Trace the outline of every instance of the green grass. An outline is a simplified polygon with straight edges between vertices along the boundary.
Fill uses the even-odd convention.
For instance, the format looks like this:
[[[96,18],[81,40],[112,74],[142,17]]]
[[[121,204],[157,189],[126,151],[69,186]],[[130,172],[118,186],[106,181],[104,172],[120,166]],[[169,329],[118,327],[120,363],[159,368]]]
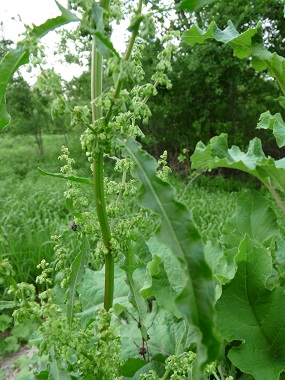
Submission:
[[[239,181],[227,180],[220,176],[216,177],[203,176],[192,182],[190,186],[179,178],[172,179],[172,183],[176,189],[178,199],[185,203],[191,211],[193,216],[194,221],[199,230],[204,242],[208,240],[216,240],[220,239],[225,221],[235,213],[236,202],[241,190],[240,189],[242,185]]]
[[[49,263],[53,256],[53,248],[54,244],[49,237],[55,234],[64,234],[64,229],[68,228],[68,216],[66,211],[62,194],[65,188],[61,185],[46,184],[44,181],[38,181],[36,184],[31,181],[23,180],[15,189],[14,193],[9,193],[4,197],[0,199],[0,206],[1,210],[0,214],[1,224],[0,233],[6,242],[2,255],[10,260],[17,274],[17,281],[33,282],[36,272],[36,266],[44,257]]]
[[[0,256],[10,260],[16,272],[15,281],[34,282],[39,271],[36,267],[44,257],[50,263],[54,258],[52,235],[62,235],[65,243],[71,250],[74,245],[74,234],[69,227],[72,217],[65,207],[65,199],[63,194],[66,189],[66,181],[40,175],[37,169],[38,165],[45,170],[58,173],[61,165],[58,159],[61,147],[65,142],[64,136],[52,135],[44,136],[44,142],[45,154],[43,158],[39,156],[35,142],[31,136],[22,136],[12,137],[8,135],[0,135],[0,158],[1,162],[0,181],[0,237],[5,238],[6,244],[0,244]],[[185,190],[185,183],[176,176],[171,176],[171,182],[176,189],[178,199],[183,201],[191,210],[196,224],[204,241],[211,239],[216,241],[220,238],[225,221],[234,214],[238,195],[247,188],[257,186],[257,182],[243,182],[237,179],[225,179],[219,175],[215,177],[202,176],[197,179]],[[89,164],[78,143],[78,136],[72,135],[68,137],[68,146],[76,162],[75,166],[79,174],[85,176],[90,176]],[[277,212],[279,220],[284,232],[283,215],[272,200],[273,207]],[[261,190],[266,194],[266,190]]]
[[[67,241],[72,232],[68,226],[72,219],[65,206],[65,199],[63,194],[66,189],[66,182],[62,180],[41,176],[38,171],[38,166],[48,171],[59,172],[61,164],[58,160],[61,147],[65,142],[64,137],[59,135],[44,136],[45,157],[40,157],[32,136],[22,136],[12,137],[8,135],[0,135],[0,160],[1,164],[0,179],[0,235],[6,244],[0,245],[0,255],[4,258],[8,258],[16,272],[15,281],[34,282],[39,271],[36,267],[44,257],[49,262],[53,259],[54,253],[53,249],[54,245],[51,239],[52,234],[63,235]],[[84,154],[74,142],[78,139],[72,135],[68,139],[68,147],[76,158],[76,165],[79,172],[85,175],[89,164],[85,164]]]
[[[187,187],[187,183],[175,178],[173,182],[179,198],[189,207],[192,212],[194,220],[199,230],[204,241],[211,240],[219,240],[223,232],[223,227],[225,223],[235,212],[238,197],[244,192],[253,189],[257,190],[270,201],[271,207],[276,215],[281,234],[285,237],[285,216],[283,212],[277,204],[275,200],[268,190],[255,178],[245,173],[241,173],[240,179],[237,171],[235,177],[224,178],[222,175],[213,176],[203,175],[199,177],[193,182],[191,186]],[[279,195],[285,205],[285,194],[279,194]]]

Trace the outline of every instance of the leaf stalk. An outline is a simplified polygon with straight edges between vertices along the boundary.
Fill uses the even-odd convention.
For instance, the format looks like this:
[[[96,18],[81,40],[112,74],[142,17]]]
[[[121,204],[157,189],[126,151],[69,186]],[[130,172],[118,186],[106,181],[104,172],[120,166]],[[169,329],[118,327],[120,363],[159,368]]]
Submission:
[[[276,191],[272,186],[268,184],[263,182],[272,195],[283,212],[285,215],[285,206],[280,197]]]
[[[94,155],[93,165],[94,189],[96,208],[101,231],[104,244],[108,251],[106,255],[105,264],[105,282],[104,303],[104,307],[107,311],[112,307],[114,290],[114,259],[111,252],[111,235],[106,208],[104,186],[104,170],[103,153],[97,150]],[[101,105],[95,105],[94,100],[95,99],[102,94],[102,81],[103,61],[102,56],[96,49],[96,37],[93,35],[92,44],[91,82],[91,93],[92,115],[92,120],[93,124],[103,116],[102,107]]]
[[[96,208],[102,236],[103,242],[108,251],[105,260],[105,282],[104,303],[104,307],[107,311],[112,307],[114,294],[114,258],[111,251],[111,231],[106,209],[104,186],[104,167],[103,152],[95,151],[93,165],[94,189]],[[91,78],[91,93],[92,115],[92,123],[103,117],[102,105],[95,105],[94,100],[102,94],[103,62],[102,56],[96,49],[96,37],[93,35],[92,42]],[[125,60],[129,60],[137,35],[138,35],[140,23],[142,19],[141,15],[142,7],[142,0],[139,0],[137,11],[138,20],[135,25],[125,54]],[[122,79],[119,77],[117,81],[113,98],[105,118],[105,125],[107,126],[112,116],[113,107],[120,93],[123,83]],[[110,0],[101,0],[100,5],[105,9],[109,6]]]

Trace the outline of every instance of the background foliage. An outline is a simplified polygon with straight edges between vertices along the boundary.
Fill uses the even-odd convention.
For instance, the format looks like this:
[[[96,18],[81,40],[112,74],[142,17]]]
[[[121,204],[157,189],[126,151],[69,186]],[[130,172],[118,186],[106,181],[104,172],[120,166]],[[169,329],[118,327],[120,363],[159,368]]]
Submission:
[[[87,88],[90,78],[88,72],[69,83],[61,83],[52,70],[44,73],[32,88],[19,75],[9,87],[7,101],[15,121],[10,127],[10,133],[3,136],[5,149],[16,148],[9,168],[4,165],[1,179],[5,184],[1,231],[1,284],[7,278],[11,286],[8,292],[5,284],[1,309],[14,309],[13,316],[20,324],[32,319],[39,325],[31,341],[39,350],[39,359],[33,376],[48,379],[171,379],[279,379],[284,367],[284,265],[283,212],[284,161],[266,157],[258,139],[251,140],[246,154],[239,147],[229,148],[227,135],[211,136],[228,131],[230,141],[245,149],[260,113],[268,108],[273,114],[277,109],[277,87],[267,74],[253,71],[250,58],[239,63],[229,52],[230,47],[208,41],[198,47],[166,45],[160,34],[154,36],[152,19],[141,17],[141,0],[131,28],[133,36],[145,39],[142,64],[146,72],[145,82],[139,83],[141,46],[137,45],[131,63],[128,55],[116,65],[117,54],[107,38],[109,32],[102,19],[109,16],[106,2],[90,4],[79,1],[69,1],[75,12],[81,7],[84,15],[79,33],[83,43],[82,52],[91,47],[86,32],[93,34],[93,45],[106,57],[111,51],[115,55],[108,63],[109,70],[101,88],[103,60],[97,49],[92,49],[91,92],[91,107]],[[256,37],[246,45],[231,23],[228,35],[211,22],[215,16],[220,27],[224,25],[223,10],[234,17],[232,3],[225,1],[222,9],[215,3],[189,16],[185,12],[191,2],[184,1],[174,17],[163,19],[162,29],[187,29],[193,21],[209,28],[206,38],[238,40],[242,57],[256,53]],[[243,13],[232,20],[242,30],[261,18],[266,30],[265,47],[278,50],[279,38],[276,27],[283,25],[281,18],[270,24],[273,13],[264,4],[264,9],[240,2]],[[237,169],[253,175],[264,184],[281,208],[262,195],[258,185],[241,185],[236,181],[223,192],[224,181],[221,176],[214,180],[200,176],[202,171],[220,167]],[[63,146],[60,160],[64,162],[60,174],[49,160],[55,144],[64,139],[76,157],[71,131],[74,124],[91,167],[91,174],[87,160],[75,162],[67,148]],[[45,185],[45,192],[39,190],[45,181],[35,181],[34,166],[37,162],[46,167],[42,174],[68,180],[65,207],[57,196],[62,188]],[[280,147],[285,146],[285,139],[280,131],[284,125],[282,117],[263,114],[261,135],[267,136],[271,128]],[[0,67],[0,71],[11,71],[26,60],[31,48],[20,44]],[[32,31],[37,37],[62,23],[79,20],[70,11],[60,7],[61,16]],[[173,175],[170,179],[165,154],[160,157],[161,149],[169,150],[173,167],[178,169],[177,158],[185,163],[186,185]],[[181,38],[191,45],[204,40],[204,31],[192,26]],[[260,62],[265,63],[269,55],[273,69],[283,60],[259,45]],[[144,146],[160,158],[158,162],[142,148],[134,137],[141,136],[136,121],[147,135]],[[266,138],[265,148],[278,158],[280,154],[272,140]],[[145,101],[158,90],[158,96],[151,100],[152,120]],[[14,276],[15,268],[19,281],[31,275],[36,281],[16,283]],[[31,250],[39,271],[29,270]],[[13,57],[22,58],[10,69],[7,63]],[[172,71],[172,93],[165,71]],[[194,172],[190,173],[188,157],[196,149],[191,158]],[[29,160],[23,166],[22,153],[30,154]],[[35,196],[27,198],[31,187],[37,188]],[[59,235],[48,237],[53,228],[58,228]],[[171,69],[169,60],[172,48],[175,52]],[[19,192],[8,193],[14,185],[19,185]],[[25,266],[24,277],[19,276],[19,266]],[[30,133],[34,136],[38,154],[34,150]],[[2,52],[11,44],[2,40]],[[211,138],[208,145],[195,141]],[[280,11],[280,1],[271,6]],[[60,125],[68,125],[72,119],[69,132]],[[117,89],[110,89],[113,78]],[[16,334],[12,347],[18,346]],[[126,88],[118,96],[124,81]],[[8,116],[2,107],[2,119]],[[259,33],[254,26],[252,35]],[[158,2],[150,4],[155,10]]]

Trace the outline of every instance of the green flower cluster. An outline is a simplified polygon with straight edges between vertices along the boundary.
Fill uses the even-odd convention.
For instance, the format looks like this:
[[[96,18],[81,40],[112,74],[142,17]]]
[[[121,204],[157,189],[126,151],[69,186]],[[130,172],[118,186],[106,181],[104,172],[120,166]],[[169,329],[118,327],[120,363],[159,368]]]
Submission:
[[[45,283],[47,288],[53,284],[53,281],[51,277],[50,279],[50,274],[54,271],[52,270],[54,269],[49,267],[49,263],[47,263],[45,259],[43,259],[40,264],[37,265],[37,268],[42,270],[42,272],[36,279],[36,283],[43,284]]]
[[[50,238],[55,242],[54,250],[55,254],[55,270],[57,274],[57,281],[60,281],[60,287],[62,288],[66,288],[68,284],[68,281],[70,273],[70,268],[67,264],[67,259],[68,257],[66,248],[62,246],[61,241],[61,236],[55,235]]]
[[[4,285],[7,280],[9,281],[10,278],[13,277],[14,273],[13,267],[7,258],[3,259],[4,258],[0,257],[0,285]],[[1,239],[1,235],[0,237]]]
[[[172,371],[173,373],[170,377],[171,380],[181,380],[185,378],[193,366],[196,357],[195,353],[194,353],[190,351],[189,352],[185,352],[179,355],[175,355],[171,356],[166,359],[166,370],[168,371]]]
[[[166,152],[165,150],[158,161],[158,168],[159,168],[157,172],[158,175],[162,180],[167,181],[167,180],[169,176],[172,171],[167,162],[167,150]]]
[[[62,368],[70,370],[77,374],[77,378],[82,379],[88,378],[96,380],[100,379],[104,380],[119,379],[119,370],[122,365],[120,338],[116,334],[110,325],[111,313],[107,312],[103,309],[99,309],[95,320],[82,328],[79,318],[74,318],[72,326],[69,326],[66,315],[60,312],[53,319],[49,318],[43,323],[38,332],[42,339],[39,348],[39,355],[48,354],[52,348],[54,356]]]
[[[23,34],[26,38],[19,43],[23,46],[23,50],[29,51],[30,55],[29,56],[29,63],[30,63],[27,68],[27,72],[31,72],[33,67],[35,67],[40,64],[46,63],[45,57],[46,55],[44,49],[44,47],[40,39],[35,37],[34,32],[33,34],[33,29],[36,25],[32,24],[32,27],[26,24],[24,24],[26,30]]]
[[[18,306],[18,307],[13,313],[14,320],[16,325],[27,321],[34,320],[41,323],[41,316],[42,314],[40,305],[35,301],[36,297],[36,290],[34,285],[22,282],[11,286],[8,292],[10,294],[14,294],[15,302]]]

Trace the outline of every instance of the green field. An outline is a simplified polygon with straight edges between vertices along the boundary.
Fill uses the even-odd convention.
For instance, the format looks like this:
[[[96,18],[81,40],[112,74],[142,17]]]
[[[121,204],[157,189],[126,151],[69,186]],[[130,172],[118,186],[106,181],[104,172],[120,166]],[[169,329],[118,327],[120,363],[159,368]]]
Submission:
[[[8,135],[1,135],[0,144],[1,173],[0,184],[0,239],[1,258],[9,260],[15,272],[14,279],[17,283],[23,282],[32,284],[37,288],[37,293],[43,291],[45,285],[36,284],[36,278],[42,271],[36,267],[44,259],[54,267],[56,262],[54,249],[55,243],[51,236],[60,234],[62,242],[67,250],[70,262],[78,253],[77,237],[70,227],[72,220],[72,216],[66,207],[64,194],[67,184],[64,180],[40,175],[38,167],[50,172],[59,172],[62,164],[58,160],[62,145],[66,143],[65,137],[60,135],[44,135],[45,156],[41,157],[31,136],[12,137]],[[283,215],[267,190],[256,181],[243,175],[239,177],[231,172],[232,177],[225,177],[219,173],[214,172],[210,174],[202,174],[193,181],[176,173],[170,174],[169,180],[176,191],[176,198],[188,206],[192,213],[194,222],[200,233],[209,255],[212,247],[219,247],[220,241],[226,221],[234,214],[239,196],[253,189],[257,189],[271,200],[271,204],[278,216],[280,231],[285,232]],[[35,323],[25,321],[18,327],[13,327],[12,322],[11,312],[7,309],[5,313],[0,319],[0,325],[6,326],[6,331],[10,331],[11,336],[2,341],[0,348],[0,358],[18,349],[22,343],[27,341],[35,329]],[[72,156],[75,160],[75,169],[84,177],[90,177],[90,169],[84,153],[79,149],[76,135],[71,135],[67,138],[67,144]],[[8,300],[12,297],[8,294],[9,284],[1,284],[3,292],[2,300]],[[133,201],[125,205],[124,213],[129,216],[133,211]],[[106,171],[112,176],[113,171],[109,161],[106,165]],[[92,188],[89,192],[86,196],[93,197]],[[21,373],[25,374],[28,369],[24,366]],[[95,207],[93,200],[90,207]],[[152,223],[148,228],[154,228]],[[90,259],[92,269],[92,259]]]
[[[45,154],[43,158],[39,156],[35,142],[31,136],[22,136],[12,137],[8,135],[2,135],[0,142],[1,171],[0,176],[0,216],[1,230],[0,234],[2,239],[1,252],[2,256],[10,260],[16,272],[15,281],[20,282],[34,282],[39,271],[36,267],[44,257],[48,262],[53,260],[53,251],[54,243],[51,239],[51,235],[61,235],[68,246],[72,249],[73,239],[73,234],[70,228],[72,217],[65,206],[64,192],[67,184],[64,180],[43,176],[38,171],[38,167],[51,172],[59,172],[61,164],[57,159],[60,154],[61,146],[66,143],[63,135],[44,135],[44,142]],[[205,242],[210,239],[219,240],[225,220],[234,213],[237,197],[241,191],[246,191],[246,186],[238,178],[232,179],[224,179],[221,175],[208,177],[204,175],[197,178],[191,185],[187,187],[187,180],[181,178],[177,175],[171,175],[171,181],[177,192],[177,199],[181,200],[191,209],[195,222],[198,227]],[[68,137],[68,146],[75,161],[75,167],[82,176],[90,176],[88,163],[78,145],[75,134]],[[248,183],[247,186],[252,187],[255,183]]]
[[[63,194],[66,188],[66,184],[63,180],[51,179],[39,174],[38,167],[53,172],[58,172],[61,164],[57,160],[61,147],[65,142],[64,137],[59,135],[49,136],[44,136],[45,154],[43,158],[38,155],[36,144],[31,136],[24,136],[12,137],[2,134],[0,142],[1,173],[0,178],[0,214],[1,228],[0,232],[1,238],[1,253],[4,258],[8,258],[16,271],[16,282],[35,282],[35,276],[39,273],[36,267],[39,262],[44,258],[48,261],[53,259],[53,248],[54,244],[51,239],[52,235],[57,234],[65,236],[70,232],[69,225],[71,220],[65,205],[65,200]],[[68,142],[73,145],[72,136]],[[77,163],[81,162],[80,157],[78,157]],[[79,153],[74,150],[75,157]],[[77,168],[84,172],[85,168]]]

